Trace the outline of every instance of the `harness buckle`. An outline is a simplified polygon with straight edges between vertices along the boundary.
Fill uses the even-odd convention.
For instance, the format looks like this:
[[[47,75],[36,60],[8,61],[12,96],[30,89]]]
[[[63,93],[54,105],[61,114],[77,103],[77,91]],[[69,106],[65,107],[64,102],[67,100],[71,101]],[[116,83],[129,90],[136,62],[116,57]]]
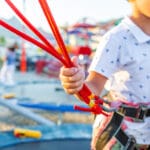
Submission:
[[[130,135],[126,145],[124,149],[127,150],[133,150],[135,147],[136,141],[134,137]]]
[[[137,112],[136,119],[143,120],[144,120],[144,119],[146,116],[148,110],[148,106],[146,105],[140,105],[138,109],[137,108]]]

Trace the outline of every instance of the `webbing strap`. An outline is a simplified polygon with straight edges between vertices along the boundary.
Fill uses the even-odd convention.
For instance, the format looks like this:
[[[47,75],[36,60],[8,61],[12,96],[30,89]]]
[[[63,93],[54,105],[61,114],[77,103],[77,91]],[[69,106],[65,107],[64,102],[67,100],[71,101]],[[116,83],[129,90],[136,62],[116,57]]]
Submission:
[[[123,122],[123,117],[124,119],[123,115],[119,114],[121,113],[114,112],[114,113],[110,121],[102,133],[99,137],[96,144],[96,150],[103,150],[103,149],[105,146],[113,136],[115,136],[118,131],[119,129],[120,131],[122,120]]]
[[[121,113],[122,113],[126,116],[130,117],[134,119],[142,120],[146,117],[149,117],[150,115],[150,108],[147,108],[147,106],[142,106],[144,105],[137,107],[139,108],[131,107],[130,107],[126,105],[122,105],[118,111]]]
[[[134,138],[135,137],[129,136],[126,134],[125,133],[121,128],[120,128],[116,134],[115,137],[120,143],[124,148],[124,150],[136,150],[135,143],[136,145],[136,142]]]
[[[125,117],[121,114],[117,112],[114,112],[114,113],[110,121],[102,133],[99,137],[96,144],[96,150],[103,150],[103,149],[113,136],[114,137],[115,137],[120,143],[124,148],[124,150],[136,150],[135,146],[135,142],[136,143],[134,138],[129,136],[121,129],[121,125],[124,118]]]

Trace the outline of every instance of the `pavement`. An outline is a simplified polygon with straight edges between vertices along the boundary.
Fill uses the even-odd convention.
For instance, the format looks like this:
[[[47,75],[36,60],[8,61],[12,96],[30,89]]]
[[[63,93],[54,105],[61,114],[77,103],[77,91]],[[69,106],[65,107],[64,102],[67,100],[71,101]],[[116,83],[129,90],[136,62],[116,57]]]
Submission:
[[[36,72],[28,72],[24,73],[16,72],[15,75],[15,81],[17,83],[13,86],[7,87],[9,86],[4,86],[0,84],[0,95],[1,97],[7,94],[12,94],[16,97],[16,102],[39,103],[46,103],[58,105],[58,106],[62,104],[75,105],[79,105],[84,103],[78,100],[73,96],[66,94],[62,88],[59,80],[57,79],[51,78],[45,75],[41,74],[40,75],[35,73]],[[23,115],[17,111],[12,111],[14,108],[11,110],[10,108],[12,100],[13,99],[5,99],[8,105],[10,100],[10,104],[9,107],[3,105],[0,105],[0,111],[1,109],[0,118],[0,131],[5,131],[18,127],[33,125],[37,125],[37,122],[24,116],[26,116],[27,115]],[[47,111],[39,110],[32,110],[37,114],[39,114],[45,118],[46,118],[59,124],[62,122],[89,123],[93,122],[93,115],[88,115],[84,113],[83,114],[79,113],[59,113]],[[1,104],[2,104],[2,98],[1,100]]]
[[[62,88],[60,83],[59,79],[54,78],[50,78],[49,76],[42,74],[37,74],[33,71],[23,73],[16,71],[15,76],[15,82],[16,82],[15,86],[5,87],[0,86],[0,92],[1,94],[12,93],[19,99],[26,100],[30,100],[33,102],[42,102],[60,104],[81,104],[81,102],[75,99],[75,97],[71,95],[66,94]]]

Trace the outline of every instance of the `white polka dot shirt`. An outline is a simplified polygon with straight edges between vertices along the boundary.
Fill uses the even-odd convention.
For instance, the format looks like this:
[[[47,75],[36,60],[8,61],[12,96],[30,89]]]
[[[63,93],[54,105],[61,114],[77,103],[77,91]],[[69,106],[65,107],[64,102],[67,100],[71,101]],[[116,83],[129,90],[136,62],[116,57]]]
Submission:
[[[91,71],[95,71],[105,76],[109,79],[111,79],[110,90],[112,90],[120,93],[129,101],[137,103],[140,102],[150,102],[150,36],[147,35],[137,26],[128,18],[126,18],[116,27],[106,34],[100,43],[96,52],[95,56],[89,69]],[[120,71],[126,71],[128,74],[126,80],[121,80],[120,82],[120,78],[115,77],[115,74]]]
[[[143,102],[144,103],[150,102],[150,36],[146,35],[142,30],[127,17],[121,22],[121,23],[106,34],[100,42],[95,55],[91,64],[88,71],[94,71],[101,74],[110,79],[110,90],[116,91],[118,93],[130,102],[139,103]],[[146,117],[145,122],[138,123],[134,122],[136,123],[125,121],[127,127],[126,132],[133,135],[136,139],[137,143],[142,144],[150,144],[150,117]],[[117,77],[117,73],[121,71],[126,72],[127,75],[125,79],[119,79],[122,77]],[[101,121],[102,115],[98,115],[96,119],[93,127],[96,127]]]

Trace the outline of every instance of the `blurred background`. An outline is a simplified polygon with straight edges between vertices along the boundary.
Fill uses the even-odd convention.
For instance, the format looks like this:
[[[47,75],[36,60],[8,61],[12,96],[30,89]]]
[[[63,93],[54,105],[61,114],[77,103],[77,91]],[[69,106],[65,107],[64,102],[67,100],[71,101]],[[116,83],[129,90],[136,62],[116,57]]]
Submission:
[[[66,123],[71,126],[70,131],[76,129],[71,124],[79,124],[82,130],[77,134],[81,137],[91,139],[91,134],[92,124],[95,116],[89,113],[78,112],[73,109],[74,105],[84,105],[83,103],[77,100],[72,96],[65,93],[61,86],[59,79],[59,71],[62,64],[55,58],[50,55],[42,49],[24,40],[0,26],[0,69],[2,68],[7,50],[7,44],[10,42],[15,42],[19,45],[15,52],[16,56],[15,65],[14,84],[12,85],[1,83],[1,77],[0,80],[0,109],[5,113],[0,113],[0,131],[11,131],[18,127],[25,127],[29,128],[32,126],[36,127],[39,124],[51,126],[53,124],[55,128]],[[85,70],[86,74],[88,74],[87,70],[94,55],[98,44],[105,33],[112,28],[118,25],[124,16],[130,14],[130,7],[127,1],[123,0],[94,0],[90,1],[84,0],[78,0],[74,1],[68,0],[47,0],[67,49],[69,56],[78,56],[79,61]],[[30,1],[26,0],[11,0],[15,5],[31,22],[52,44],[61,56],[61,51],[57,44],[38,2],[35,0]],[[20,20],[5,2],[4,0],[0,2],[0,19],[5,21],[19,30],[26,33],[39,41],[39,40]],[[63,128],[65,136],[69,135],[67,131]]]
[[[123,0],[111,0],[113,1],[105,0],[95,0],[87,2],[86,0],[78,1],[80,0],[75,1],[75,2],[67,0],[49,0],[47,1],[51,9],[52,13],[59,28],[62,36],[67,48],[70,55],[84,55],[78,58],[81,59],[81,63],[85,63],[84,59],[92,57],[100,40],[104,33],[115,26],[120,22],[122,18],[130,13],[130,6],[127,1]],[[29,71],[34,70],[38,73],[42,73],[51,74],[51,63],[52,57],[41,49],[28,42],[25,41],[21,38],[1,27],[0,28],[0,56],[3,57],[4,51],[3,46],[4,48],[8,41],[12,40],[17,42],[20,46],[16,53],[17,57],[16,62],[16,69],[20,71],[20,64],[22,53],[25,53],[26,65],[26,70]],[[50,29],[43,13],[37,1],[15,0],[11,0],[23,14],[31,21],[33,25],[37,27],[40,32],[52,43],[55,48],[59,51],[59,49]],[[29,29],[25,27],[23,23],[20,20],[4,1],[0,1],[0,10],[1,8],[0,18],[12,25],[18,29],[30,35],[36,39],[38,39]],[[54,62],[53,67],[56,65],[55,69],[60,67],[59,62]]]

